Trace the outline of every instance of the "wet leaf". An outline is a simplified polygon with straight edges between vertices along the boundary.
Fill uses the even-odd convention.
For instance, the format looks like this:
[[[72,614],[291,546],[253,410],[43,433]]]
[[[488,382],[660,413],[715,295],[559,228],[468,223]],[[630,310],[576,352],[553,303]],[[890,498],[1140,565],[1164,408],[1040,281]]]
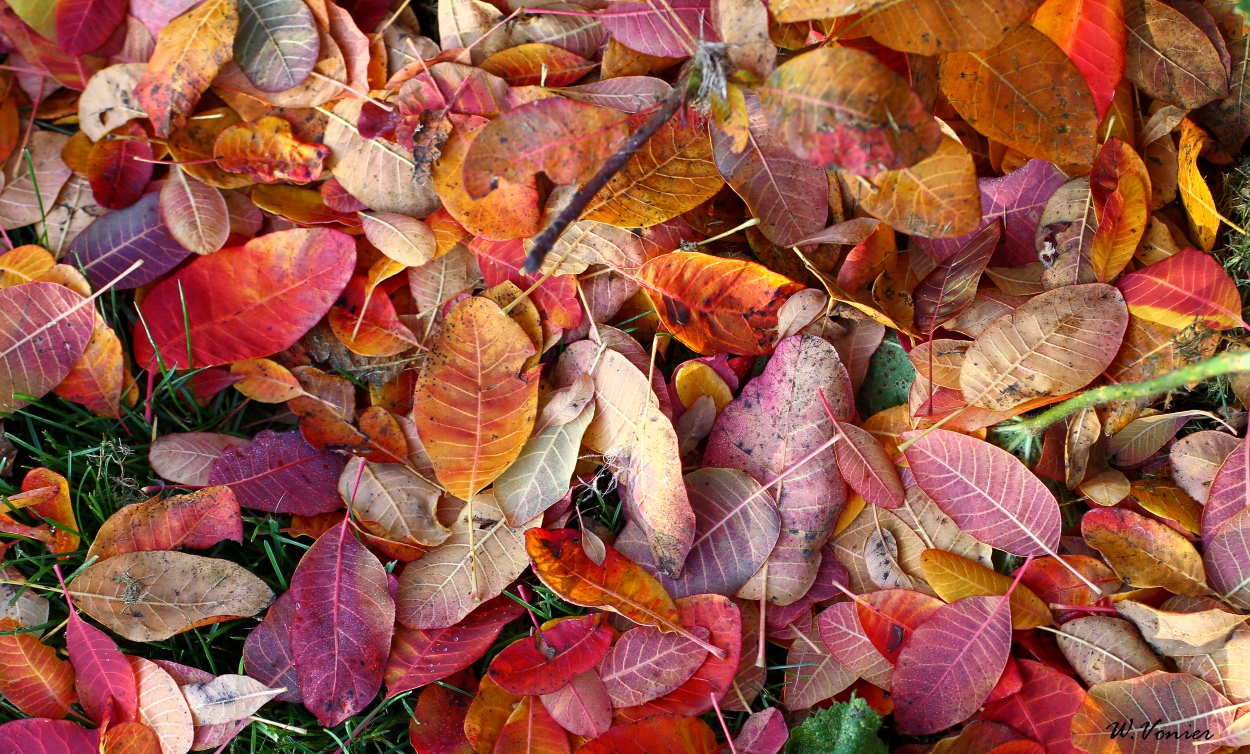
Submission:
[[[206,549],[223,540],[243,541],[243,531],[238,502],[229,487],[210,487],[193,493],[129,505],[110,516],[96,534],[88,551],[88,558],[96,556],[103,560],[125,553],[183,548]]]

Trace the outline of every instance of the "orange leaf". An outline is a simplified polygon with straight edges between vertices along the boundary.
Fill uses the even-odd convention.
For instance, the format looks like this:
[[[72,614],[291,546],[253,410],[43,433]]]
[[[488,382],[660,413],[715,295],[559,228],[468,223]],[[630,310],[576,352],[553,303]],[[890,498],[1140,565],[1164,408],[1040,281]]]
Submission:
[[[558,87],[570,85],[595,68],[596,64],[559,47],[541,42],[530,42],[502,50],[483,60],[480,66],[481,70],[499,76],[513,86],[539,86]]]
[[[638,279],[657,303],[657,309],[666,328],[693,350],[705,355],[726,352],[747,355],[769,354],[773,351],[778,312],[787,297],[805,287],[754,262],[716,257],[697,252],[674,252],[650,260],[639,270]]]
[[[70,497],[69,483],[62,475],[46,468],[36,468],[27,473],[22,484],[22,493],[44,487],[55,486],[58,490],[56,497],[48,502],[31,506],[30,509],[39,516],[55,524],[55,533],[48,545],[49,551],[54,554],[71,552],[77,549],[80,542],[79,529]]]
[[[1131,314],[1142,319],[1179,329],[1190,327],[1196,320],[1213,329],[1223,330],[1244,325],[1241,318],[1242,302],[1235,284],[1218,262],[1208,254],[1195,249],[1186,249],[1179,253],[1124,277],[1118,285]]]
[[[1056,43],[1080,70],[1092,92],[1100,119],[1110,109],[1125,68],[1126,31],[1124,24],[1124,0],[1047,0],[1034,14],[1032,25]]]
[[[535,350],[524,330],[494,303],[483,298],[467,298],[456,305],[446,318],[418,380],[414,408],[419,435],[433,463],[439,482],[452,494],[467,501],[497,478],[517,457],[529,435],[536,415],[538,382],[536,373],[517,374]]]
[[[54,390],[58,396],[83,405],[100,416],[118,418],[123,384],[124,367],[122,345],[114,331],[107,326],[101,325],[96,328],[81,357],[70,372]]]
[[[304,142],[292,135],[291,125],[287,120],[274,116],[268,116],[259,120],[230,126],[219,134],[214,147],[214,156],[219,167],[227,172],[247,175],[256,182],[265,184],[284,183],[308,183],[320,179],[324,161],[330,154],[330,148],[322,144],[312,144]]]
[[[123,722],[107,728],[102,747],[103,754],[162,754],[160,739],[150,727],[138,722]]]
[[[488,123],[484,118],[468,116],[455,121],[456,127],[451,136],[443,146],[441,156],[432,169],[433,184],[447,211],[465,230],[473,235],[492,240],[504,240],[532,236],[539,231],[540,214],[536,179],[532,177],[523,182],[505,185],[475,201],[464,186],[463,166],[474,141]]]
[[[88,558],[95,556],[104,559],[129,552],[179,549],[183,547],[206,549],[223,540],[243,541],[242,521],[238,503],[230,487],[217,486],[165,499],[155,498],[151,500],[126,506],[108,518],[97,533],[88,552]]]
[[[299,382],[287,368],[267,358],[260,358],[234,362],[230,367],[230,374],[242,379],[233,383],[233,387],[248,398],[264,403],[283,403],[305,394]]]
[[[150,117],[158,138],[169,138],[172,132],[183,129],[200,97],[233,53],[233,42],[239,26],[237,0],[209,0],[172,20],[160,33],[144,74],[134,91],[137,100]]]
[[[76,701],[73,669],[69,662],[59,659],[54,649],[41,643],[32,633],[27,633],[13,618],[0,618],[0,693],[23,713],[31,716],[61,719],[68,714],[70,705]]]
[[[330,310],[327,319],[331,329],[339,340],[351,351],[368,357],[381,357],[394,356],[412,348],[417,344],[417,339],[409,329],[399,321],[394,306],[384,291],[375,289],[369,292],[366,276],[356,275],[351,278],[338,301]]]

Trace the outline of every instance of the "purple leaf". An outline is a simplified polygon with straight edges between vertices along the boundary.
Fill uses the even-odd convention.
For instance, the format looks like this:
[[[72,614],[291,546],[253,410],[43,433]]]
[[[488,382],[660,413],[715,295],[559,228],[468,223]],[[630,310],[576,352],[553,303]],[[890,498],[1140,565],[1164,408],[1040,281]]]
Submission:
[[[1204,539],[1211,539],[1235,515],[1246,508],[1250,497],[1250,439],[1246,439],[1226,458],[1212,481],[1202,515],[1201,528]]]
[[[843,591],[834,586],[835,582],[849,588],[849,575],[844,565],[836,558],[832,544],[826,544],[822,549],[821,561],[815,581],[804,596],[789,605],[783,606],[770,606],[766,611],[766,622],[769,628],[779,629],[789,625],[808,613],[815,604],[837,597]]]
[[[996,217],[1002,219],[1005,257],[997,262],[1004,266],[1017,266],[1037,261],[1035,234],[1047,199],[1068,180],[1057,167],[1050,162],[1034,159],[1024,166],[1004,176],[980,180],[983,220],[982,227]],[[961,249],[981,228],[953,239],[936,239],[914,238],[914,242],[934,259],[944,261]]]
[[[1001,224],[996,220],[991,220],[973,233],[966,243],[954,254],[926,276],[912,293],[915,301],[914,325],[922,335],[929,336],[944,322],[962,313],[972,302],[976,294],[979,281],[998,243],[1001,232]]]
[[[796,156],[772,130],[756,95],[746,97],[750,137],[745,148],[738,152],[733,152],[733,138],[717,127],[712,129],[714,156],[718,170],[751,211],[760,221],[760,230],[771,242],[784,247],[791,246],[822,229],[829,213],[828,177],[825,170],[819,166]]]
[[[593,669],[576,676],[560,690],[540,697],[543,705],[557,723],[573,734],[588,738],[597,738],[612,726],[612,705],[602,680]]]
[[[966,597],[941,607],[907,639],[896,664],[891,683],[898,731],[908,734],[926,734],[941,731],[968,718],[984,703],[1005,668],[1011,643],[1010,609],[1004,596]]]
[[[625,632],[617,642],[604,655],[598,667],[598,671],[614,707],[618,708],[643,704],[663,696],[680,687],[694,675],[709,653],[689,639],[675,633],[665,633],[653,626],[641,626]],[[707,629],[695,626],[691,631],[704,640],[708,638]]]
[[[243,661],[248,676],[252,677],[273,688],[287,688],[275,700],[301,704],[300,688],[290,641],[291,624],[294,618],[294,600],[289,591],[282,594],[269,608],[263,621],[249,633],[243,648]]]
[[[1205,536],[1203,558],[1206,575],[1211,587],[1223,600],[1243,610],[1250,609],[1250,560],[1245,556],[1250,550],[1250,509],[1243,508],[1224,523],[1214,535]]]
[[[376,557],[361,544],[344,522],[325,532],[301,560],[291,580],[294,609],[290,638],[304,706],[324,725],[331,728],[363,710],[373,701],[381,684],[395,618],[395,605],[389,590],[386,571]]]
[[[214,462],[210,475],[210,484],[231,486],[241,506],[274,513],[287,513],[310,516],[343,508],[343,501],[337,493],[338,479],[346,462],[345,457],[328,451],[317,451],[305,441],[298,430],[280,434],[264,429],[249,444],[227,450]]]
[[[817,393],[822,390],[839,422],[853,420],[855,413],[851,381],[833,346],[818,337],[795,335],[781,341],[763,373],[744,386],[740,396],[725,407],[713,427],[703,459],[704,467],[738,468],[765,484],[832,439],[835,431]],[[786,606],[802,597],[812,585],[821,561],[819,546],[827,541],[846,498],[846,485],[838,472],[832,447],[820,452],[774,487],[781,519],[781,533],[769,560],[767,595],[772,603]]]
[[[192,253],[177,242],[162,219],[159,207],[159,193],[150,193],[127,208],[109,213],[89,225],[75,240],[69,261],[80,267],[95,286],[101,286],[120,274],[136,261],[142,260],[144,264],[113,287],[119,290],[138,288],[155,280],[174,267]]]

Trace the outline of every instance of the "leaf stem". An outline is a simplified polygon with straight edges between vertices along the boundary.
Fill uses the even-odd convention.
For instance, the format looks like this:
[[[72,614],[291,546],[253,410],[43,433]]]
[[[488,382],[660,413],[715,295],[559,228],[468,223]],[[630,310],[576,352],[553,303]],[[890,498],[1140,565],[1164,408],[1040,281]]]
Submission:
[[[1000,426],[1000,430],[1014,434],[1040,435],[1047,427],[1081,410],[1110,402],[1147,398],[1182,387],[1187,384],[1234,372],[1250,371],[1250,351],[1222,353],[1210,359],[1178,369],[1160,376],[1141,381],[1107,385],[1087,391],[1078,396],[1053,406],[1037,416],[1012,422],[1005,426]]]

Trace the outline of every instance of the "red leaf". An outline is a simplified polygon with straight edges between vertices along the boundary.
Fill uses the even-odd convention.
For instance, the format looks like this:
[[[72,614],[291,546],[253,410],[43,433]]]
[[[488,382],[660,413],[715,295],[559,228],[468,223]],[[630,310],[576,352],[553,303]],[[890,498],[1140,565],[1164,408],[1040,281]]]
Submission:
[[[206,549],[223,540],[243,542],[243,527],[238,503],[233,492],[227,487],[212,487],[189,494],[163,499],[158,498],[124,507],[104,522],[93,541],[87,557],[97,556],[104,559],[128,552],[189,548]]]
[[[699,718],[668,714],[658,714],[639,721],[614,727],[597,739],[589,742],[580,749],[581,754],[712,754],[719,750],[715,735],[708,725]]]
[[[296,611],[291,626],[291,642],[304,705],[327,727],[335,726],[364,709],[373,700],[381,683],[395,618],[394,602],[382,564],[357,540],[345,522],[324,533],[301,560],[290,582]]]
[[[536,635],[522,638],[507,647],[492,660],[488,671],[492,679],[504,690],[517,695],[542,695],[556,692],[576,676],[593,668],[603,656],[612,640],[612,628],[603,622],[601,613],[587,616],[565,619]]]
[[[90,719],[99,725],[104,725],[106,721],[114,725],[135,720],[137,715],[137,687],[131,666],[114,642],[101,630],[84,622],[71,606],[66,632],[66,642],[69,659],[76,673],[75,684],[79,703]]]
[[[1122,278],[1117,285],[1124,297],[1130,313],[1147,320],[1180,329],[1188,327],[1198,320],[1208,327],[1221,330],[1245,325],[1241,318],[1242,302],[1234,282],[1220,264],[1210,255],[1196,249],[1188,248],[1176,254]]]
[[[387,697],[443,679],[468,666],[487,653],[506,624],[522,615],[523,609],[509,598],[501,596],[485,602],[457,624],[446,628],[434,629],[411,629],[400,624],[393,639],[385,673]]]
[[[142,195],[153,174],[154,165],[149,161],[153,159],[152,145],[145,140],[147,135],[142,126],[133,121],[119,129],[121,138],[103,138],[92,147],[87,162],[87,175],[96,203],[108,209],[123,209],[135,203]]]
[[[1067,754],[1081,751],[1072,745],[1071,732],[1072,718],[1084,701],[1085,692],[1077,682],[1062,673],[1030,660],[1022,660],[1018,662],[1023,685],[1020,691],[1002,700],[987,705],[979,718],[1004,723],[1044,744],[1047,754]]]
[[[0,618],[0,660],[0,692],[9,703],[25,714],[37,717],[64,718],[76,698],[74,687],[74,672],[71,664],[58,658],[54,649],[40,642],[35,633],[27,632],[11,617]]]
[[[890,663],[896,663],[907,639],[942,607],[942,602],[936,598],[913,590],[891,589],[866,594],[862,598],[872,609],[859,602],[855,603],[856,612],[865,635],[881,655]]]
[[[1010,610],[1005,597],[968,597],[942,607],[910,637],[899,656],[891,682],[897,726],[900,733],[915,734],[933,733],[947,728],[969,717],[982,705],[995,685],[1006,664],[1011,642]]]
[[[99,754],[99,736],[97,731],[84,728],[74,723],[37,718],[16,720],[0,725],[0,754]]]
[[[1109,109],[1124,73],[1126,52],[1126,36],[1123,0],[1049,0],[1038,9],[1033,18],[1032,25],[1056,43],[1077,66],[1092,91],[1099,118],[1103,118]]]
[[[409,726],[409,741],[418,754],[471,754],[474,750],[465,735],[464,722],[473,697],[438,684],[431,684],[420,693]],[[477,682],[471,671],[451,677],[448,684],[473,694],[477,689]]]
[[[128,0],[58,0],[56,10],[56,41],[66,54],[77,56],[93,52],[107,41],[126,15]]]
[[[151,341],[140,331],[135,340],[135,361],[146,369],[154,366],[157,351],[168,369],[215,366],[239,360],[268,356],[291,346],[327,312],[346,285],[355,265],[355,241],[343,232],[325,229],[292,229],[261,236],[240,247],[233,247],[199,258],[155,287],[140,306]]]

